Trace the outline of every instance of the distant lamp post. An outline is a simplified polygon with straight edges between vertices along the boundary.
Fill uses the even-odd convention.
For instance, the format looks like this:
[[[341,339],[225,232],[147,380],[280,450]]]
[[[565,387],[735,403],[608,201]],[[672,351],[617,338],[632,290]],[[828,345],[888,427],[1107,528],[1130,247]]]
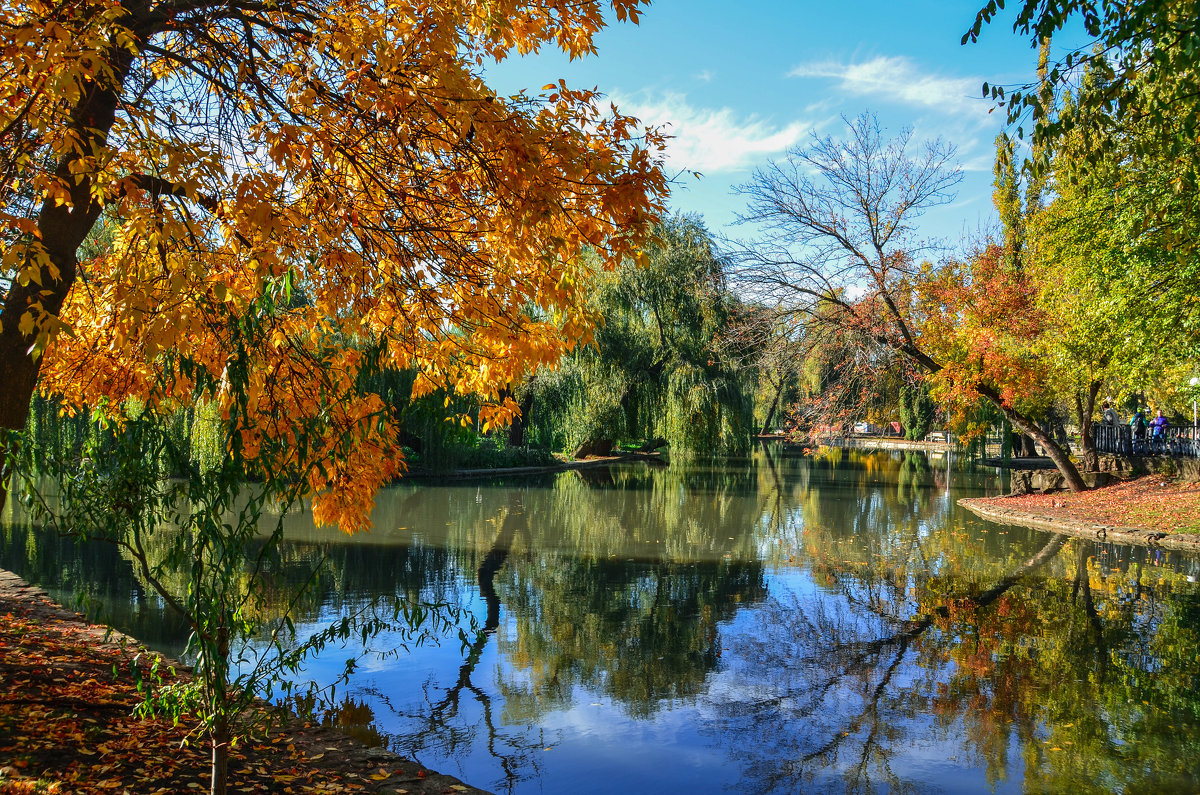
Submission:
[[[1193,396],[1193,428],[1197,428],[1197,400],[1196,389],[1199,384],[1200,386],[1200,377],[1192,377],[1189,382],[1189,384],[1192,388]]]

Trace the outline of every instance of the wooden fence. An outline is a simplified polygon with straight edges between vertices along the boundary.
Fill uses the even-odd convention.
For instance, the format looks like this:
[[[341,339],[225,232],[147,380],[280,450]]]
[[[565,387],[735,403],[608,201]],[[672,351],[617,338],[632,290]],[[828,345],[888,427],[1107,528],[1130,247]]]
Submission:
[[[1119,455],[1157,455],[1175,457],[1200,457],[1200,434],[1195,426],[1168,427],[1160,436],[1154,435],[1149,428],[1141,435],[1134,434],[1133,429],[1127,425],[1113,425],[1093,424],[1092,435],[1097,452]]]

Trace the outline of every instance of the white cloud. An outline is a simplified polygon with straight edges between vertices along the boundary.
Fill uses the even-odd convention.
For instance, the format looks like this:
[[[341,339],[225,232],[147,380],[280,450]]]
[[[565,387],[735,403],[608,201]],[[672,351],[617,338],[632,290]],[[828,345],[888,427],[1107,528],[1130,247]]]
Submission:
[[[992,173],[995,160],[995,153],[993,149],[981,147],[977,142],[973,141],[960,147],[962,151],[975,153],[962,163],[962,170],[969,172],[981,172]]]
[[[837,98],[833,97],[825,97],[825,98],[812,102],[805,106],[804,113],[811,115],[828,115],[839,103]]]
[[[708,69],[704,69],[693,77],[698,80],[705,83],[711,82],[715,76],[715,73]]]
[[[853,95],[879,97],[903,104],[936,109],[948,114],[966,113],[986,117],[989,103],[981,99],[982,79],[970,77],[949,77],[922,72],[909,58],[898,56],[881,56],[860,63],[816,62],[797,66],[788,73],[788,77],[811,78],[828,78],[838,80],[840,90]]]
[[[799,140],[812,126],[804,122],[794,121],[782,126],[753,114],[746,115],[727,107],[717,109],[692,106],[687,102],[686,95],[678,93],[665,93],[655,98],[644,94],[641,99],[614,98],[622,111],[638,117],[644,123],[664,126],[673,139],[668,142],[668,167],[673,170],[693,170],[708,174],[740,171],[761,161],[764,157],[781,153]]]

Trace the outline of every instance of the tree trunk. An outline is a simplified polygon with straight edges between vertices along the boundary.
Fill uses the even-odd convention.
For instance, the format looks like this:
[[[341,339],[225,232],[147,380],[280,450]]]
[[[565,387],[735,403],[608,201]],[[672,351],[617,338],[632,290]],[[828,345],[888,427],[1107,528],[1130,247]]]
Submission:
[[[14,281],[4,299],[3,308],[0,312],[0,382],[3,386],[0,395],[0,429],[3,433],[0,452],[0,510],[5,504],[10,473],[5,465],[9,449],[9,432],[20,432],[26,424],[42,361],[41,356],[33,353],[38,334],[36,329],[27,334],[20,330],[22,316],[31,311],[30,306],[40,302],[42,311],[49,315],[57,316],[75,279],[78,264],[75,252],[94,223],[94,218],[80,220],[60,207],[43,209],[38,223],[51,264],[58,269],[59,279],[52,279],[44,269],[40,286],[31,280],[24,284]],[[68,161],[65,157],[58,170],[64,172]]]
[[[76,278],[78,263],[77,252],[103,211],[92,195],[93,182],[89,175],[93,165],[83,163],[84,153],[103,152],[115,117],[123,82],[131,67],[133,56],[125,47],[115,47],[109,65],[112,69],[113,83],[95,81],[72,109],[69,129],[79,142],[57,161],[54,177],[67,189],[70,201],[64,204],[59,197],[43,201],[36,219],[41,252],[30,252],[29,257],[43,253],[47,261],[37,278],[13,279],[0,312],[0,432],[19,431],[24,428],[38,379],[42,358],[34,348],[39,334],[36,328],[29,333],[21,332],[21,319],[35,304],[40,304],[40,313],[56,318]],[[8,472],[5,467],[0,482],[0,510],[6,501]],[[9,447],[6,432],[0,435],[0,454],[7,455]],[[30,239],[27,243],[33,249],[36,244]],[[18,247],[26,243],[18,240],[14,245]]]
[[[520,414],[514,418],[509,428],[508,437],[508,446],[513,447],[521,447],[525,445],[525,435],[529,417],[534,405],[535,396],[531,381],[527,386],[527,390],[519,406]]]
[[[1014,427],[1033,438],[1044,447],[1056,467],[1063,476],[1068,489],[1073,492],[1087,491],[1087,486],[1075,465],[1070,459],[1069,454],[1060,446],[1034,422],[1006,404],[999,393],[993,388],[985,384],[978,383],[973,386],[975,392],[998,408]],[[911,358],[931,374],[935,374],[945,369],[931,357],[911,343],[893,347]]]
[[[226,795],[228,778],[228,761],[230,741],[230,728],[227,710],[229,658],[229,628],[223,625],[218,628],[215,659],[206,661],[212,668],[206,673],[213,685],[211,690],[213,702],[207,706],[215,717],[210,733],[212,751],[210,795]]]
[[[976,392],[997,407],[1008,421],[1018,430],[1034,439],[1037,443],[1041,444],[1063,477],[1068,489],[1073,492],[1085,491],[1088,487],[1075,465],[1071,460],[1068,452],[1057,443],[1035,422],[1005,404],[999,394],[994,389],[978,383],[975,387]]]
[[[1016,457],[1025,458],[1032,458],[1037,456],[1036,443],[1033,437],[1025,433],[1014,433],[1014,446]]]
[[[769,431],[780,401],[784,384],[782,378],[775,391],[774,397],[771,404],[761,429],[760,435],[767,435]]]
[[[1070,459],[1069,454],[1056,442],[1036,423],[1010,408],[1004,406],[997,401],[997,404],[1014,426],[1032,438],[1044,448],[1056,467],[1063,476],[1068,489],[1073,492],[1087,491],[1087,486],[1074,463]]]
[[[1011,424],[1006,416],[1001,419],[1001,460],[1007,470],[1008,465],[1011,460],[1013,451],[1013,435],[1011,431]]]
[[[211,732],[212,755],[211,766],[210,795],[226,795],[228,778],[228,760],[230,740],[228,722],[223,716],[214,725]]]
[[[1076,407],[1081,433],[1081,447],[1085,470],[1090,471],[1098,471],[1098,459],[1092,434],[1093,416],[1096,399],[1102,385],[1101,380],[1094,380],[1089,384],[1085,401],[1077,390],[1076,395]]]

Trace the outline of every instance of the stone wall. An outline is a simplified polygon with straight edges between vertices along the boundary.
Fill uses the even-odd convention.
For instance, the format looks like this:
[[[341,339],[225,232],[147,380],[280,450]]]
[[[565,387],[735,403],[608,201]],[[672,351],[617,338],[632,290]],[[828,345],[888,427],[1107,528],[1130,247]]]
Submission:
[[[1098,457],[1098,468],[1101,473],[1109,473],[1116,476],[1134,476],[1150,474],[1161,474],[1182,479],[1189,482],[1200,482],[1200,459],[1162,456],[1119,456],[1101,453]]]
[[[1176,477],[1189,482],[1200,482],[1200,460],[1159,456],[1135,457],[1107,455],[1098,456],[1098,472],[1081,472],[1088,486],[1093,488],[1106,485],[1116,480],[1150,474],[1159,474],[1170,477]],[[1056,470],[1039,469],[1031,470],[1013,469],[1010,494],[1047,493],[1065,490],[1063,476]]]

